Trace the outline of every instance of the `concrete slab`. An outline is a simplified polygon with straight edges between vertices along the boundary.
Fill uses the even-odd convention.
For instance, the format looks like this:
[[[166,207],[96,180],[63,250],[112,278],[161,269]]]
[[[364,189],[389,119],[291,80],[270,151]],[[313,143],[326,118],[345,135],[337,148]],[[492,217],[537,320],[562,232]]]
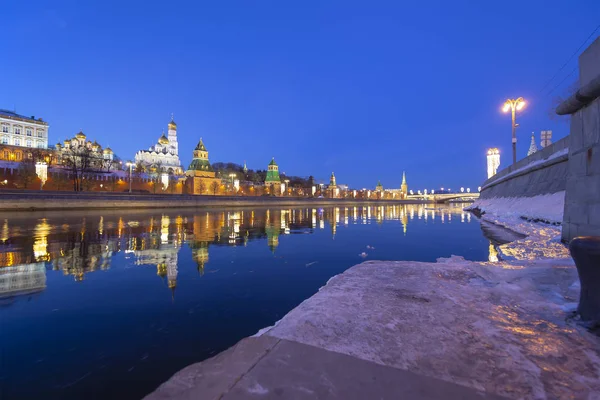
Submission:
[[[568,313],[563,310],[564,304],[577,301],[578,291],[576,270],[570,262],[534,263],[526,261],[498,266],[468,262],[456,257],[444,263],[394,262],[365,262],[331,279],[327,286],[286,315],[267,335],[298,342],[475,389],[512,398],[589,398],[600,391],[600,339],[567,319]]]
[[[477,392],[472,389],[402,370],[381,365],[349,356],[290,341],[282,340],[224,396],[222,400],[255,399],[342,399],[346,400],[363,399],[500,399],[500,397]]]
[[[179,400],[206,399],[219,399],[236,384],[247,371],[251,369],[278,343],[280,339],[265,336],[241,340],[234,346],[212,358],[200,363],[191,365],[178,372],[154,392],[145,397],[145,400],[158,400],[175,399]]]

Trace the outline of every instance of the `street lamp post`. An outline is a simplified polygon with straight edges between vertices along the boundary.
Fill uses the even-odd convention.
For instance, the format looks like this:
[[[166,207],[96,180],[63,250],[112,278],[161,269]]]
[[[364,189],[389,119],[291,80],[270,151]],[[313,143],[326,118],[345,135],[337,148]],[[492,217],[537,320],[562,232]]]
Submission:
[[[520,97],[516,99],[507,99],[504,104],[503,110],[505,113],[511,110],[512,116],[512,142],[513,160],[513,164],[516,164],[517,160],[516,149],[516,145],[517,141],[516,136],[516,128],[518,125],[516,122],[516,111],[520,111],[525,105],[525,101],[524,101],[523,97]]]
[[[133,163],[128,161],[126,165],[129,167],[129,193],[132,193],[132,171]]]

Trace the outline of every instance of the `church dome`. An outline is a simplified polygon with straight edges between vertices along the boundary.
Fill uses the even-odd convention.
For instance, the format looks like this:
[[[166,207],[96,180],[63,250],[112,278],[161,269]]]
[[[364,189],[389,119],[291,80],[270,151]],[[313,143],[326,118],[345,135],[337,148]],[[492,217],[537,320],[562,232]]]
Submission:
[[[168,125],[168,128],[171,130],[175,130],[177,129],[177,125],[173,119],[172,118]]]
[[[85,139],[86,137],[86,136],[81,130],[80,132],[76,134],[76,138],[79,139]]]
[[[166,137],[163,132],[163,135],[159,138],[158,143],[162,145],[166,145],[169,144],[169,141],[167,137]]]
[[[70,139],[66,139],[64,142],[65,145],[70,144],[71,144],[71,140]]]
[[[113,154],[113,152],[111,148],[109,147],[108,147],[104,149],[103,152],[105,154]]]

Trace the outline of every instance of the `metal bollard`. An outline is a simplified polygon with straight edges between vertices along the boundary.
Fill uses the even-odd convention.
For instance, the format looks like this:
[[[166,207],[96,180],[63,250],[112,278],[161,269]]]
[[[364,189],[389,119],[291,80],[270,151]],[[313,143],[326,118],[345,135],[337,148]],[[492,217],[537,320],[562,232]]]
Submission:
[[[590,237],[576,237],[570,242],[569,247],[571,255],[575,262],[579,276],[581,289],[579,305],[577,310],[580,315],[582,321],[600,321],[600,237]]]

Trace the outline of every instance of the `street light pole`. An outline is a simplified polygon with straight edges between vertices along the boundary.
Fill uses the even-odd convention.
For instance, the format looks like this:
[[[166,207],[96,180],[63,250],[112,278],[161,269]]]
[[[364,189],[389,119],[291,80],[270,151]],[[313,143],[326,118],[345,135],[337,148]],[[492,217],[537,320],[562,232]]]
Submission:
[[[512,146],[513,160],[513,164],[516,164],[517,160],[516,147],[517,140],[516,135],[516,128],[519,124],[516,124],[516,111],[520,110],[525,106],[525,102],[523,98],[524,97],[520,97],[516,99],[506,99],[503,110],[504,112],[508,112],[508,110],[511,110],[512,118]]]
[[[129,166],[129,193],[132,193],[132,171],[133,163],[128,161],[127,166]]]

